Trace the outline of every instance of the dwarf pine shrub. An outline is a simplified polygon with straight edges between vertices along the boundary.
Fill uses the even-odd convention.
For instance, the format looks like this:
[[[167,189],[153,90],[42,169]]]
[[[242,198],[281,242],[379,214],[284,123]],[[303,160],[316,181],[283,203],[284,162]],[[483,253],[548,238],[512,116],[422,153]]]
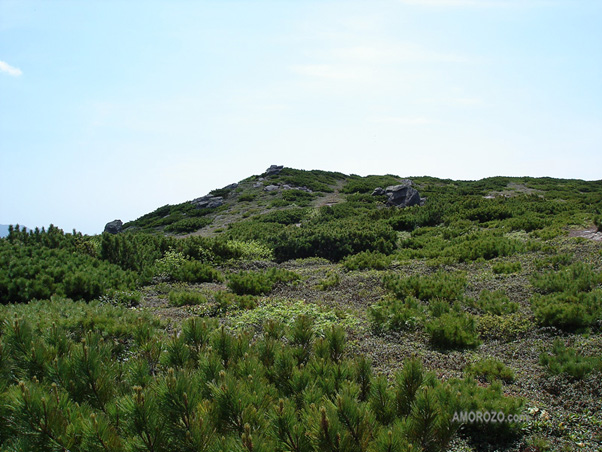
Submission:
[[[349,256],[348,256],[342,261],[342,265],[348,270],[362,270],[369,269],[382,270],[388,268],[391,263],[391,257],[375,251],[365,251]]]
[[[481,311],[487,314],[500,315],[510,314],[518,311],[519,307],[518,303],[509,301],[509,299],[502,290],[491,291],[483,290],[480,294],[479,299],[473,302],[473,305]]]
[[[432,275],[426,276],[415,276],[405,277],[398,275],[386,275],[383,280],[385,288],[389,290],[399,299],[403,299],[409,296],[425,301],[436,299],[451,301],[458,300],[462,298],[466,284],[466,278],[464,274],[460,273],[450,273],[441,271]]]
[[[243,271],[229,275],[228,287],[234,292],[239,295],[249,294],[250,295],[262,295],[271,292],[274,287],[277,283],[288,283],[300,279],[299,275],[291,271],[274,267],[261,272],[253,271]]]
[[[567,347],[561,339],[557,338],[553,343],[551,353],[544,352],[540,356],[540,364],[544,366],[551,375],[565,374],[574,379],[582,379],[590,373],[594,371],[602,371],[602,357],[596,356],[584,356],[576,351],[574,348]]]
[[[374,376],[369,361],[347,356],[345,332],[335,326],[325,330],[323,338],[315,335],[310,319],[299,315],[290,329],[275,324],[259,336],[232,332],[215,321],[195,318],[185,321],[180,330],[170,332],[141,317],[138,321],[130,310],[104,305],[97,306],[56,300],[45,306],[35,303],[30,306],[11,307],[3,315],[0,356],[0,450],[55,451],[127,451],[295,450],[313,452],[335,450],[340,452],[406,450],[444,451],[461,424],[452,423],[453,411],[488,408],[515,414],[521,411],[521,401],[503,395],[498,389],[484,388],[463,380],[443,383],[424,371],[418,359],[407,362],[391,383],[381,376]],[[107,308],[121,312],[114,321],[128,323],[127,336],[116,327],[109,327],[102,315]],[[64,310],[70,310],[81,320],[80,310],[90,319],[79,337]],[[479,429],[466,426],[461,434],[475,439]],[[57,322],[46,328],[49,319],[39,315],[44,308]],[[506,434],[520,432],[518,426],[503,426]],[[22,315],[17,321],[13,317],[14,311]],[[495,437],[485,436],[484,443]]]
[[[518,273],[522,270],[522,266],[520,262],[499,262],[492,265],[492,270],[494,274],[507,274]]]
[[[199,292],[184,290],[174,290],[169,293],[169,301],[170,305],[175,306],[194,305],[198,305],[207,303],[208,299],[205,295]]]
[[[426,329],[430,337],[431,342],[436,348],[449,349],[474,348],[480,344],[476,327],[476,323],[474,317],[469,314],[463,313],[452,312],[443,314],[439,317],[435,318],[426,324]]]
[[[481,378],[490,383],[496,380],[500,380],[507,383],[514,381],[515,375],[513,370],[500,361],[494,358],[486,358],[470,364],[464,368],[464,372],[466,375],[477,378]]]

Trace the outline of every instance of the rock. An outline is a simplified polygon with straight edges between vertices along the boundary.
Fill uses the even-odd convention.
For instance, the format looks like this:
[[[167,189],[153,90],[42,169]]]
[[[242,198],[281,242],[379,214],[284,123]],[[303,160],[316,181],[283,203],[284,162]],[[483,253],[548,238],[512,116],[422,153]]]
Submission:
[[[104,232],[106,232],[112,234],[117,234],[121,232],[122,232],[122,228],[123,224],[121,220],[117,219],[115,220],[110,222],[105,225]]]
[[[375,188],[371,195],[374,196],[381,196],[386,194],[385,190],[382,188],[380,187],[376,187],[378,188]]]
[[[200,209],[209,208],[215,208],[219,207],[224,204],[223,197],[219,196],[206,195],[206,196],[201,197],[191,201],[196,207]]]
[[[284,190],[289,190],[295,188],[290,186],[290,185],[285,184],[280,187]]]
[[[260,188],[263,184],[260,182],[256,182],[253,184],[253,188]]]
[[[387,205],[391,206],[408,207],[421,204],[421,200],[419,192],[406,183],[394,186],[390,186],[386,188],[385,193],[388,196]]]
[[[282,171],[284,167],[282,166],[275,165],[271,165],[266,171],[265,174],[267,176],[276,175],[278,174]]]
[[[224,190],[232,190],[237,188],[239,184],[237,183],[233,183],[229,185],[228,185],[222,189]]]
[[[275,185],[269,185],[265,187],[264,186],[264,191],[268,191],[269,192],[274,191],[279,189],[279,186]]]

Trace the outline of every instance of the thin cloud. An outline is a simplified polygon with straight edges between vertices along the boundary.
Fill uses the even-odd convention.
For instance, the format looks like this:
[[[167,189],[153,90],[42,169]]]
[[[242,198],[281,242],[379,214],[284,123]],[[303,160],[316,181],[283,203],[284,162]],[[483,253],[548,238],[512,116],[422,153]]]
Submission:
[[[0,61],[0,72],[4,72],[12,76],[18,77],[18,76],[22,75],[22,71],[19,69],[14,67],[3,61]]]

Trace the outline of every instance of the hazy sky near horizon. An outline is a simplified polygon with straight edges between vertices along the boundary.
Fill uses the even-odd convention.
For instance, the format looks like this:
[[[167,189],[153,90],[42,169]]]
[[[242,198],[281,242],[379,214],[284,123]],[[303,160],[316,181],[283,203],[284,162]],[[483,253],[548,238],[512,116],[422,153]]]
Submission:
[[[106,222],[119,218],[126,222],[165,204],[180,203],[265,170],[271,163],[305,169],[324,169],[364,175],[390,173],[408,177],[425,175],[456,179],[477,179],[496,175],[602,179],[602,0],[488,0],[254,1],[14,1],[0,1],[0,224],[18,223],[33,227],[52,223],[68,231],[101,232]]]

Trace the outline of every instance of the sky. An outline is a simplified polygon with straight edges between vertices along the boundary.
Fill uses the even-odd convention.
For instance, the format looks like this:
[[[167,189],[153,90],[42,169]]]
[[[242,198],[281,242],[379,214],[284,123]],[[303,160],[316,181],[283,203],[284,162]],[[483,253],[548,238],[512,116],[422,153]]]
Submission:
[[[600,180],[602,165],[602,1],[596,0],[317,0],[83,1],[0,1],[0,224],[21,224],[29,227],[53,225],[90,234],[101,233],[108,220],[130,221],[165,204],[178,204],[263,171],[273,163],[301,169],[323,169],[363,175],[388,174],[474,180],[492,176],[541,176]]]

